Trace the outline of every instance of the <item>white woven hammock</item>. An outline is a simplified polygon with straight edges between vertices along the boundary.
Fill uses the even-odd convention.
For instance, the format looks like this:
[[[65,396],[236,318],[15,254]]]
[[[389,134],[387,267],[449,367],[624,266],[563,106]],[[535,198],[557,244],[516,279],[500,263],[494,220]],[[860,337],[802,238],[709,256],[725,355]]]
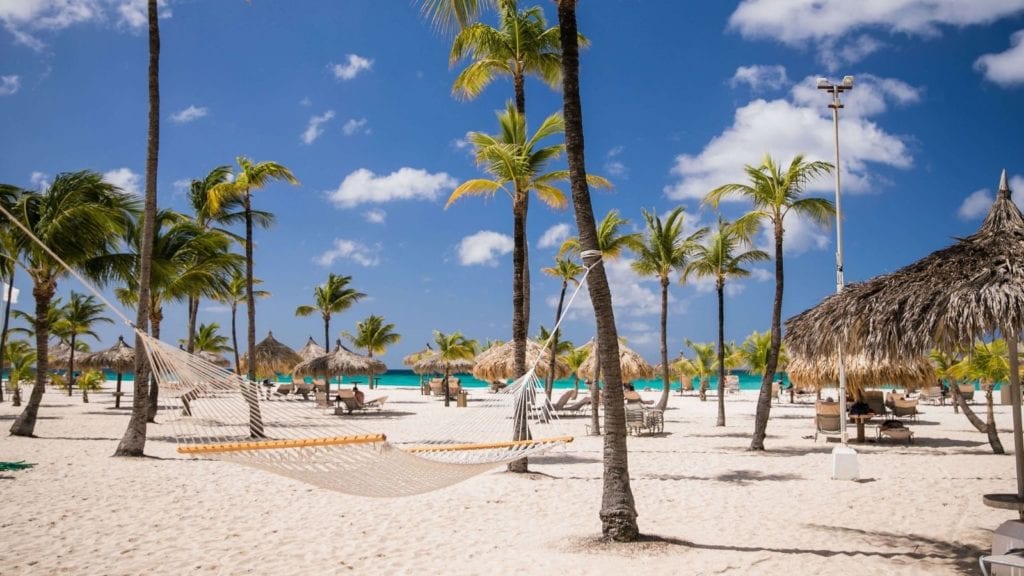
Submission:
[[[336,415],[332,405],[307,400],[264,398],[258,384],[196,356],[162,342],[136,329],[161,392],[161,417],[174,428],[179,452],[240,463],[345,493],[381,497],[413,495],[449,486],[508,462],[544,452],[573,440],[562,432],[542,383],[535,375],[535,366],[500,393],[475,395],[471,407],[464,409],[437,409],[421,416],[431,418],[430,433],[422,433],[426,426],[396,426],[388,432],[361,429],[353,416]],[[0,213],[42,248],[134,330],[134,324],[95,288],[0,206]],[[600,256],[597,252],[583,254],[597,259],[586,270],[551,333],[555,332]],[[403,428],[421,432],[403,434]]]

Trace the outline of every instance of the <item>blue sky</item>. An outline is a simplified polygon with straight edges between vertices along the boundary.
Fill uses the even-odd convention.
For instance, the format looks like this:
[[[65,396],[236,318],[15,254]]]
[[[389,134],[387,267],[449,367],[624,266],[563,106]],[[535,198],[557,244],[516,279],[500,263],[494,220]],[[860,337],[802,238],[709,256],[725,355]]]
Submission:
[[[640,230],[642,207],[661,213],[685,205],[689,230],[716,219],[699,201],[709,189],[742,179],[743,164],[757,164],[767,151],[786,164],[796,152],[831,161],[834,153],[828,96],[814,88],[814,77],[857,77],[841,115],[845,270],[848,283],[894,270],[976,229],[1005,167],[1018,197],[1024,197],[1024,110],[1024,0],[982,1],[892,0],[883,4],[821,0],[714,2],[582,1],[578,7],[579,28],[592,42],[580,61],[588,170],[613,180],[614,190],[592,192],[596,215],[617,209]],[[481,340],[511,337],[511,206],[507,196],[462,199],[446,211],[444,201],[459,182],[481,176],[465,143],[467,131],[496,132],[495,112],[512,96],[511,83],[498,79],[474,102],[451,98],[450,40],[430,28],[413,1],[290,2],[166,0],[162,6],[160,205],[187,211],[183,185],[240,155],[286,164],[302,182],[295,188],[277,183],[255,193],[254,206],[277,214],[276,226],[256,233],[256,275],[274,296],[258,303],[257,332],[299,347],[309,335],[322,340],[322,322],[292,314],[331,272],[353,276],[352,285],[370,297],[332,320],[332,337],[370,314],[382,314],[404,338],[384,358],[397,368],[403,355],[422,347],[434,330],[457,331]],[[92,168],[128,190],[140,190],[144,181],[147,47],[144,0],[0,0],[0,182],[38,188],[59,172]],[[787,225],[785,318],[810,307],[835,289],[835,231],[789,219]],[[658,284],[631,273],[628,258],[608,263],[619,332],[652,362],[658,354]],[[528,223],[533,292],[531,334],[552,323],[560,284],[538,270],[552,263],[559,240],[576,231],[572,210],[556,211],[533,202]],[[672,284],[668,349],[675,355],[685,338],[709,342],[716,337],[716,301],[711,283]],[[734,341],[768,327],[773,289],[771,262],[728,286],[726,337]],[[530,126],[561,107],[561,94],[532,79],[525,85]],[[565,326],[567,337],[581,343],[592,336],[593,320],[584,291]],[[163,339],[175,342],[186,330],[182,308],[166,308]],[[227,308],[206,301],[199,320],[229,325]],[[811,193],[833,197],[832,178],[812,184]],[[727,219],[744,212],[744,203],[722,204]],[[21,309],[31,310],[29,288],[22,279]],[[541,2],[551,25],[556,25],[552,2]],[[122,330],[103,328],[104,345]],[[69,278],[60,290],[80,289]]]

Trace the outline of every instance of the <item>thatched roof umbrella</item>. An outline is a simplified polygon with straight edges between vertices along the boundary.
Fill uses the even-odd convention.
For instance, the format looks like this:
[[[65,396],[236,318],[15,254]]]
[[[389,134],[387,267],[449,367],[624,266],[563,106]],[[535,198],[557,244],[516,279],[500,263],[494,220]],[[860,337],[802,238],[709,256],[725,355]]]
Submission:
[[[620,342],[619,347],[621,372],[623,381],[652,378],[654,374],[654,367],[649,364],[637,353]],[[596,359],[597,355],[592,353],[581,365],[576,374],[583,380],[593,380],[596,375]],[[594,342],[592,340],[583,346],[593,348]]]
[[[786,344],[791,353],[803,356],[833,355],[841,345],[850,353],[864,352],[869,358],[912,358],[926,355],[932,347],[950,352],[967,347],[977,338],[996,333],[1003,334],[1008,345],[1017,482],[1017,494],[1005,496],[1003,505],[1017,510],[1024,521],[1024,443],[1022,439],[1021,406],[1017,343],[1024,326],[1024,244],[1024,217],[1012,201],[1004,169],[995,202],[978,231],[895,272],[846,287],[841,293],[831,296],[815,307],[786,321]],[[998,503],[999,497],[986,496],[986,504]]]
[[[134,369],[135,363],[135,350],[125,342],[123,336],[119,336],[118,341],[108,349],[84,356],[80,362],[80,366],[84,368],[107,369],[115,371],[117,375],[115,398],[115,408],[120,408],[120,402],[122,394],[122,377],[123,373]]]
[[[493,346],[477,355],[472,373],[474,377],[487,381],[501,380],[508,378],[516,379],[523,375],[515,373],[514,364],[514,340],[502,344]],[[549,376],[550,360],[550,350],[533,340],[527,340],[526,351],[526,366],[536,365],[535,373],[540,379],[545,379]],[[563,359],[557,359],[555,367],[555,378],[563,378],[572,373]]]
[[[413,371],[421,374],[434,373],[444,374],[446,371],[450,374],[471,373],[476,365],[475,361],[470,359],[458,359],[446,360],[442,359],[440,355],[435,352],[431,352],[430,354],[426,354],[413,364]]]
[[[230,367],[231,361],[219,354],[203,350],[201,350],[194,353],[194,355],[214,365],[222,367]]]
[[[329,377],[336,376],[366,375],[381,374],[387,371],[386,365],[378,359],[365,357],[350,351],[342,345],[339,340],[331,353],[322,355],[315,358],[298,363],[291,370],[293,374],[298,376],[313,375],[323,375],[328,377],[327,386],[327,392],[330,392]]]
[[[904,360],[875,360],[862,353],[853,355],[847,355],[844,362],[845,376],[848,389],[862,390],[867,387],[885,384],[901,384],[910,389],[921,388],[933,385],[937,378],[933,366],[927,358],[921,357]],[[813,357],[796,356],[789,360],[787,371],[790,381],[795,386],[802,387],[831,385],[838,382],[838,365],[834,357],[817,356]]]
[[[274,338],[272,332],[268,332],[268,336],[256,345],[252,353],[255,360],[255,371],[258,376],[273,372],[288,373],[292,367],[302,361],[301,357],[292,349]],[[249,351],[242,358],[241,363],[243,372],[247,372],[249,368]]]
[[[425,348],[404,357],[402,361],[404,365],[409,367],[416,374],[422,375],[430,372],[429,370],[425,370],[417,367],[417,364],[435,352],[428,342]]]
[[[303,361],[311,360],[318,357],[326,354],[327,352],[324,347],[317,344],[310,335],[306,344],[296,352],[301,357]]]
[[[67,369],[70,361],[71,347],[66,343],[62,341],[55,344],[57,345],[50,346],[48,350],[49,368],[54,369]]]

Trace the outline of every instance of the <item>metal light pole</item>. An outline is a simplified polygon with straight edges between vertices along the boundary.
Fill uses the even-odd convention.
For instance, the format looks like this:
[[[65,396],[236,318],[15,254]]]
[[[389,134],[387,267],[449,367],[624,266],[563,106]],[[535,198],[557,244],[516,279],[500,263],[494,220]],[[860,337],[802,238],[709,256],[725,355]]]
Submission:
[[[832,102],[827,106],[832,109],[833,115],[835,150],[835,199],[837,244],[836,259],[836,292],[840,293],[844,287],[843,264],[840,171],[840,162],[838,120],[839,110],[843,105],[840,100],[840,94],[853,88],[854,76],[845,76],[840,84],[834,84],[823,78],[817,79],[817,88],[832,94]],[[838,359],[839,395],[842,446],[846,447],[848,440],[846,410],[846,380],[843,342],[840,340],[837,349]]]

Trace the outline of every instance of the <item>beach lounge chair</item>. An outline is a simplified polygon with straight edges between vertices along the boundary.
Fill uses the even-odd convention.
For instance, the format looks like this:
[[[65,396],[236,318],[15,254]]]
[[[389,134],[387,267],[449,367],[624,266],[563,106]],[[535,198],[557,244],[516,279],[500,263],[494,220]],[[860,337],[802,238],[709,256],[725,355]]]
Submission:
[[[584,414],[591,405],[591,399],[589,396],[585,396],[567,404],[558,412],[560,412],[565,415],[571,414],[575,415]]]
[[[297,383],[293,383],[294,389],[293,393],[297,395],[301,395],[304,400],[309,400],[309,394],[314,392],[314,383],[306,384],[305,382]]]
[[[800,388],[795,388],[791,389],[791,397],[793,402],[801,401],[805,399],[817,398],[817,390],[812,387],[804,387]]]
[[[876,438],[880,441],[883,436],[889,438],[896,440],[906,440],[908,445],[913,442],[913,431],[903,425],[903,423],[897,420],[887,420],[877,427],[877,433]]]
[[[625,411],[627,434],[639,435],[645,430],[647,425],[644,410],[641,404],[636,403],[626,405]]]
[[[632,390],[626,390],[622,393],[627,404],[640,404],[649,405],[655,402],[652,400],[643,400],[639,392]]]
[[[365,402],[363,406],[364,410],[374,409],[378,410],[382,410],[385,403],[389,396],[385,396],[381,396]]]
[[[918,399],[908,399],[894,393],[890,393],[886,399],[886,405],[891,411],[891,415],[895,418],[909,417],[916,421],[918,412],[917,409]]]
[[[1013,571],[1008,573],[1015,574],[1021,573],[1017,569],[1024,570],[1024,549],[1010,549],[1002,554],[982,555],[979,559],[979,563],[983,576],[989,576],[989,569],[993,566],[999,566],[1008,567]]]
[[[965,402],[973,403],[975,391],[975,388],[973,384],[961,384],[957,386],[961,396]]]
[[[567,403],[571,400],[575,393],[575,390],[568,390],[561,395],[551,406],[553,411],[558,412],[564,409]]]
[[[278,386],[277,390],[274,393],[275,396],[286,396],[292,393],[294,389],[294,384],[283,384]]]
[[[508,386],[507,382],[496,380],[489,383],[489,391],[492,393],[496,393],[502,390]]]
[[[881,390],[868,390],[863,392],[862,401],[868,405],[871,412],[878,416],[886,416],[885,393]]]
[[[781,403],[781,395],[780,397],[781,389],[781,384],[776,381],[771,384],[771,397],[775,399],[777,403]]]
[[[725,389],[726,393],[738,393],[740,390],[739,381],[739,377],[736,375],[727,375],[725,381]]]
[[[689,394],[691,395],[696,393],[695,389],[693,385],[692,379],[688,378],[683,378],[680,384],[680,395],[685,395]]]
[[[841,434],[841,421],[838,402],[816,402],[815,425],[815,441],[817,441],[818,435],[821,434],[828,436]]]
[[[921,402],[926,402],[938,405],[944,405],[945,397],[944,397],[942,388],[934,385],[933,387],[923,388],[920,392],[918,399]]]

